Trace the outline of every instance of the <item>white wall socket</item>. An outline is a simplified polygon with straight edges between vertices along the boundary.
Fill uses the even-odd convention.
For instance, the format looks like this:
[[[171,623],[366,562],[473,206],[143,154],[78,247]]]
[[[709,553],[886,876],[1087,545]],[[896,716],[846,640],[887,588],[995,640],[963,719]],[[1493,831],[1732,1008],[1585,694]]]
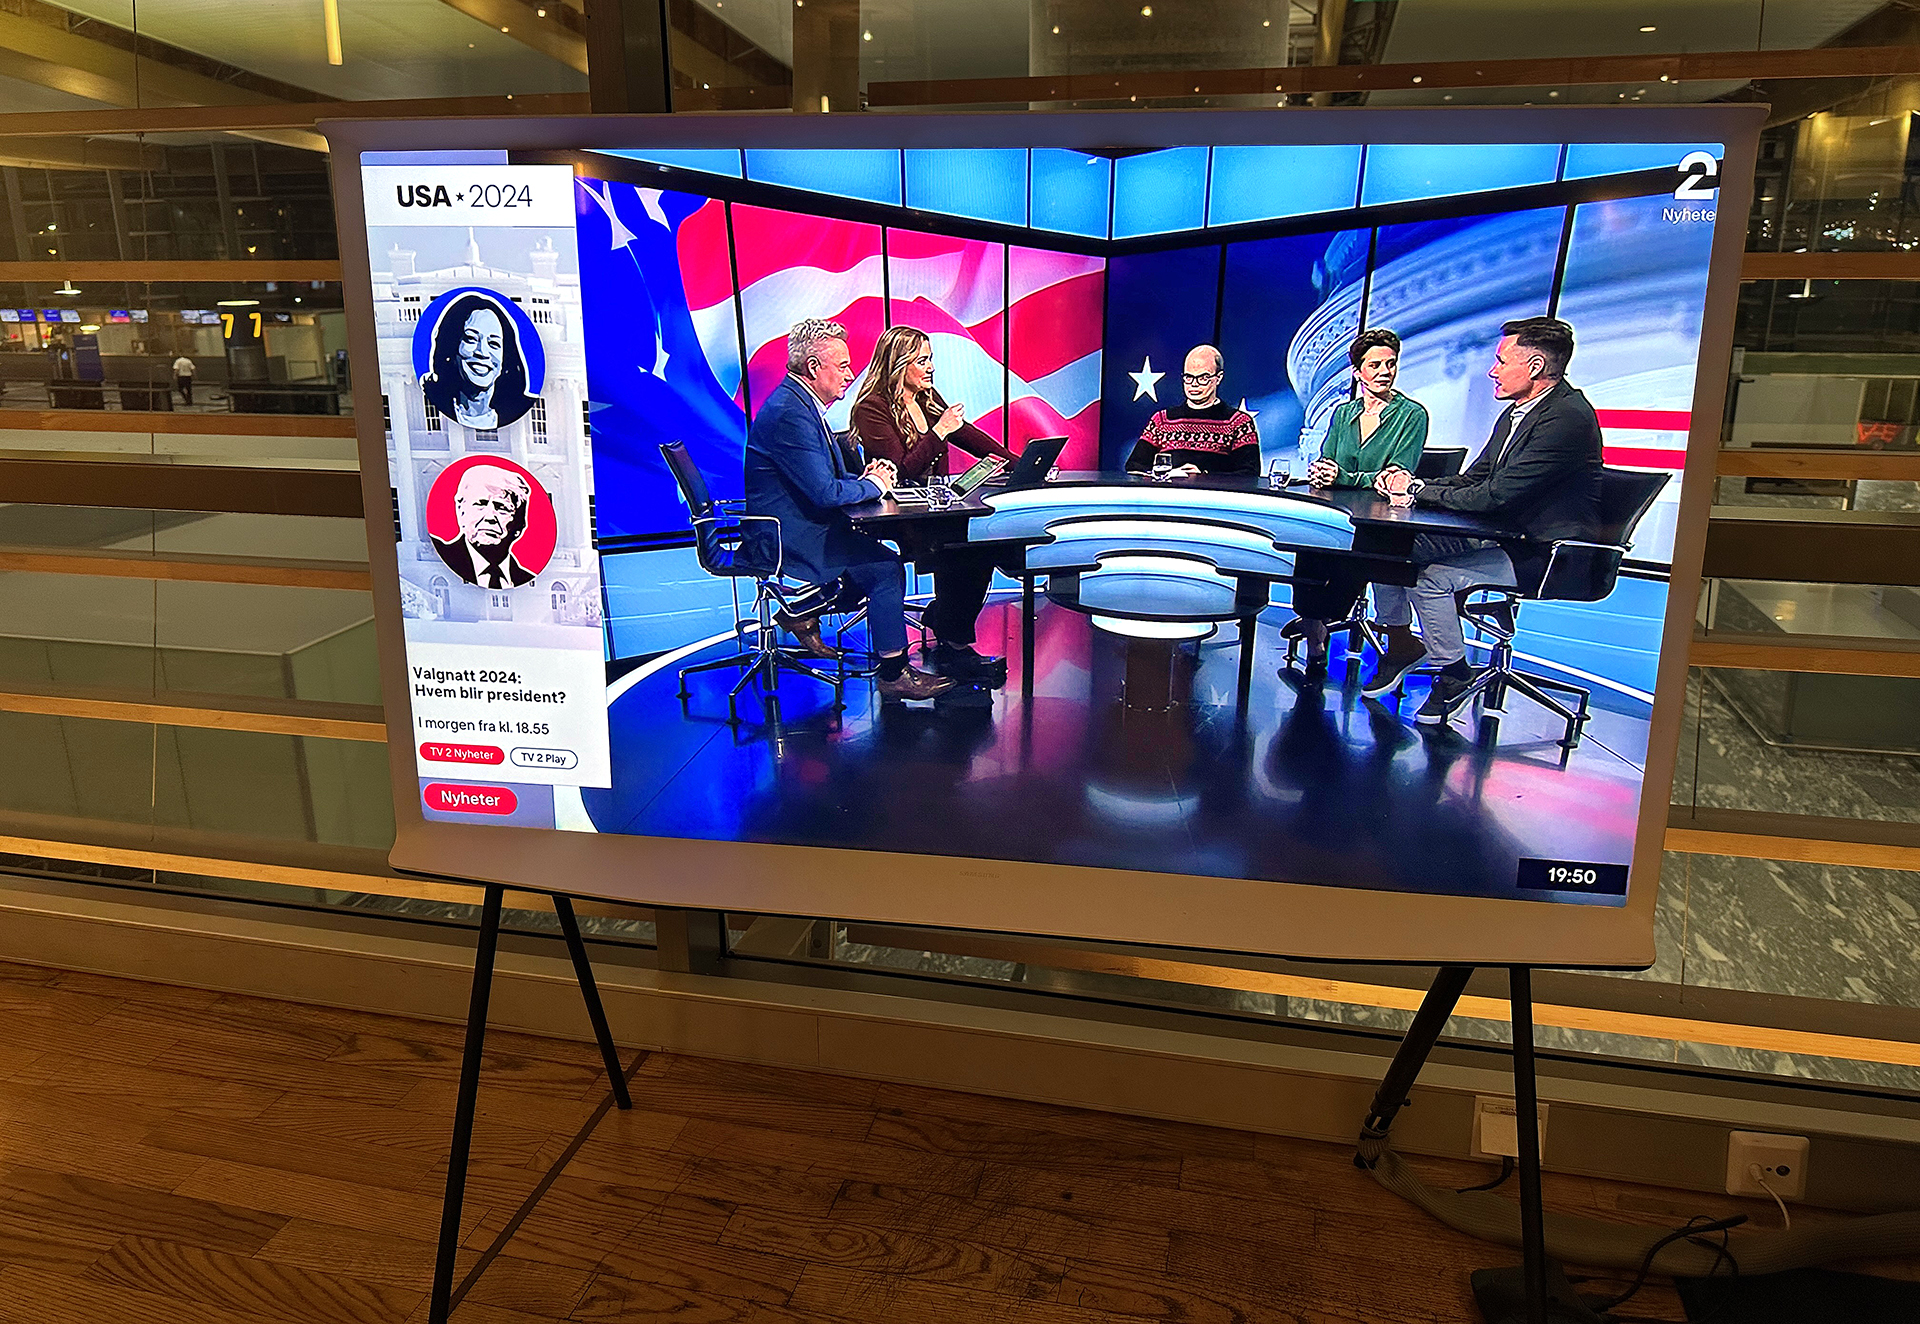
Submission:
[[[1475,1096],[1470,1152],[1474,1157],[1485,1158],[1511,1157],[1517,1159],[1519,1155],[1515,1099],[1503,1096]],[[1548,1104],[1537,1103],[1537,1125],[1541,1152],[1544,1156]]]
[[[1726,1191],[1732,1195],[1768,1198],[1768,1191],[1751,1175],[1754,1164],[1761,1168],[1772,1191],[1783,1200],[1804,1200],[1810,1143],[1808,1137],[1732,1130],[1728,1141]]]

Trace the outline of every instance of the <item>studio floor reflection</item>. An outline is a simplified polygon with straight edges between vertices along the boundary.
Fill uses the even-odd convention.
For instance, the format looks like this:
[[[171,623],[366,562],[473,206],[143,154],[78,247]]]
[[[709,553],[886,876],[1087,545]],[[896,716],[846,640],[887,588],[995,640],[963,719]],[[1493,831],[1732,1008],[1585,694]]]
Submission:
[[[1092,627],[1084,616],[1045,604],[1039,611],[1033,698],[1022,700],[1018,602],[991,605],[983,618],[981,649],[1008,655],[1012,677],[984,706],[879,704],[864,681],[849,681],[846,712],[834,714],[825,688],[800,678],[782,682],[779,722],[756,710],[736,728],[725,722],[724,677],[700,676],[684,710],[670,665],[630,685],[611,708],[615,787],[582,796],[599,831],[883,850],[1547,900],[1559,895],[1517,889],[1518,859],[1625,861],[1629,852],[1648,723],[1601,693],[1585,740],[1563,760],[1555,721],[1516,697],[1495,743],[1479,744],[1471,717],[1434,729],[1412,724],[1424,682],[1398,705],[1365,700],[1337,645],[1329,682],[1316,687],[1281,672],[1283,608],[1262,619],[1249,689],[1239,692],[1239,641],[1228,633],[1175,653],[1173,671],[1141,665],[1140,644]]]

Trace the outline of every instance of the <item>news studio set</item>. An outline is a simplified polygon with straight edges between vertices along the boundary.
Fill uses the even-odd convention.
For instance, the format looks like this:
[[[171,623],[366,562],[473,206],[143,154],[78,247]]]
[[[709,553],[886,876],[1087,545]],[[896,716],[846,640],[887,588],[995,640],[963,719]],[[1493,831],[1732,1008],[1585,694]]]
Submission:
[[[1519,1126],[1522,1200],[1488,1207],[1424,1188],[1387,1145],[1387,1130],[1474,966],[1511,971],[1518,1115],[1533,1110],[1529,971],[1646,966],[1697,584],[1759,110],[1724,106],[1626,110],[1482,109],[852,117],[699,117],[332,124],[355,359],[378,362],[384,409],[359,418],[398,829],[396,869],[487,884],[492,925],[504,886],[555,894],[615,1082],[619,1075],[566,897],[1056,936],[1215,952],[1442,967],[1363,1125],[1358,1164],[1444,1219],[1523,1248],[1524,1268],[1486,1282],[1488,1318],[1555,1319],[1531,1127]],[[465,1076],[446,1216],[457,1231],[473,1080]],[[468,1052],[476,1074],[493,942],[484,926]],[[1590,1245],[1562,1227],[1555,1258]]]

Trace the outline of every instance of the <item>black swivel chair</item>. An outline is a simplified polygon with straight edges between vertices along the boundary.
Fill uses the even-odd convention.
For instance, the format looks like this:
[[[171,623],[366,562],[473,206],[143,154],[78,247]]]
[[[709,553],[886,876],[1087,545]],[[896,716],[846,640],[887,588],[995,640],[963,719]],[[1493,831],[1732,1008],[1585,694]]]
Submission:
[[[1415,467],[1414,477],[1424,480],[1457,476],[1462,470],[1467,454],[1467,447],[1434,447],[1423,451]]]
[[[1508,586],[1475,586],[1458,594],[1462,619],[1492,643],[1491,655],[1458,702],[1462,705],[1481,695],[1485,713],[1503,711],[1507,690],[1516,690],[1564,719],[1566,732],[1558,744],[1569,751],[1578,745],[1587,718],[1591,691],[1581,686],[1516,670],[1512,642],[1517,632],[1518,606],[1525,601],[1596,602],[1611,595],[1635,530],[1669,480],[1667,473],[1604,468],[1599,524],[1594,541],[1561,539],[1551,543],[1546,571],[1537,590],[1527,591]],[[1572,707],[1553,697],[1554,692],[1571,697]]]
[[[779,630],[773,619],[776,609],[785,609],[790,591],[781,578],[783,551],[778,518],[740,513],[741,503],[716,501],[682,442],[662,443],[660,450],[690,514],[699,565],[710,575],[728,579],[734,594],[734,632],[739,650],[728,656],[691,665],[678,671],[682,704],[691,698],[686,679],[692,674],[743,665],[747,668],[728,693],[729,722],[738,723],[737,698],[757,675],[769,696],[775,692],[781,670],[807,675],[833,688],[835,708],[844,706],[842,679],[802,662],[797,652],[779,646]],[[749,525],[770,526],[771,546],[749,547],[745,535]],[[741,579],[754,580],[752,614],[742,614],[738,586]]]
[[[1347,655],[1350,666],[1357,663],[1365,647],[1369,642],[1378,650],[1385,647],[1367,622],[1369,596],[1363,592],[1351,616],[1341,621],[1329,623],[1329,637],[1344,631],[1347,635]],[[1415,467],[1414,476],[1423,480],[1456,476],[1461,472],[1467,455],[1467,447],[1438,447],[1425,449]],[[1298,635],[1288,635],[1287,663],[1292,664],[1301,641]]]

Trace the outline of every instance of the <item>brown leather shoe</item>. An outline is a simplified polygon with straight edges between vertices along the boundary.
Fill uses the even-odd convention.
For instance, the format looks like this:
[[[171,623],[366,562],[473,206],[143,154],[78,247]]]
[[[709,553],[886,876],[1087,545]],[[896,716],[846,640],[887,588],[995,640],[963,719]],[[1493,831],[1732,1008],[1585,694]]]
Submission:
[[[841,656],[841,651],[826,643],[821,633],[818,617],[806,617],[791,615],[784,611],[776,611],[774,619],[777,626],[793,635],[804,653],[815,658],[834,660]]]
[[[910,664],[894,679],[876,678],[876,689],[884,700],[912,701],[933,698],[954,688],[956,682],[952,678],[938,676],[916,669]]]

